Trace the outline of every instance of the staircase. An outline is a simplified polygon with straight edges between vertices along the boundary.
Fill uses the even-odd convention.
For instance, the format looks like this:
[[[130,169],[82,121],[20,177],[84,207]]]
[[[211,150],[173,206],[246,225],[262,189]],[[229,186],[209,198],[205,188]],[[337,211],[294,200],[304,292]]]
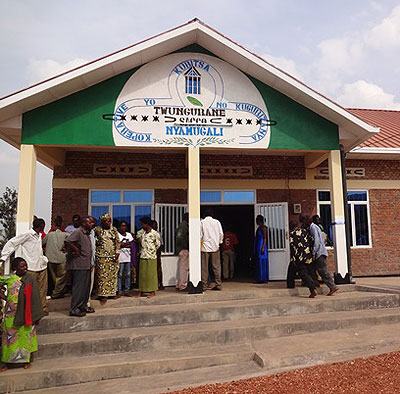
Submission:
[[[400,349],[400,339],[396,333],[400,328],[400,294],[354,285],[341,286],[338,294],[332,297],[321,295],[309,300],[307,289],[272,289],[264,285],[246,285],[229,283],[222,292],[208,292],[203,295],[178,294],[172,290],[161,292],[153,300],[126,298],[108,302],[105,306],[95,305],[96,313],[82,318],[68,317],[67,312],[69,299],[51,301],[51,314],[43,319],[38,329],[39,352],[30,370],[13,369],[0,375],[0,393],[16,392],[32,390],[32,393],[117,393],[121,392],[148,393],[159,393],[200,384],[266,374],[290,368],[340,360]]]

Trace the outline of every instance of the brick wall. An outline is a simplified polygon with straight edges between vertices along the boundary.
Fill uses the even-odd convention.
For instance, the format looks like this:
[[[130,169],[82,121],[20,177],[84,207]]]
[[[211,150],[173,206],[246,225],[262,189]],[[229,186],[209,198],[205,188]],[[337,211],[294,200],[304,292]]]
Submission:
[[[155,194],[154,198],[156,203],[160,203],[181,204],[186,204],[187,202],[187,190],[183,189],[155,189]]]
[[[74,214],[78,214],[82,217],[88,215],[88,189],[69,189],[53,188],[52,203],[52,218],[53,218],[59,215],[63,218],[64,224],[65,226],[72,222],[72,217]]]
[[[127,174],[97,175],[92,174],[94,165],[127,165],[150,164],[152,168],[152,174],[150,178],[187,178],[187,171],[185,154],[181,154],[159,153],[155,154],[145,153],[130,153],[124,152],[118,153],[69,151],[66,155],[65,165],[61,167],[55,167],[54,174],[54,178],[97,178],[101,177],[126,178]],[[201,165],[210,166],[252,166],[253,170],[253,174],[252,179],[280,179],[284,178],[293,179],[305,179],[305,171],[302,157],[259,156],[223,155],[211,155],[201,154]],[[127,175],[131,178],[149,178],[148,175],[139,175],[131,176]],[[221,178],[220,176],[206,175],[203,178]],[[238,177],[233,175],[227,175],[223,178],[231,178],[238,179]]]
[[[364,160],[346,159],[346,168],[365,168],[365,177],[360,178],[358,177],[348,177],[348,179],[363,179],[386,180],[400,180],[400,160]],[[328,162],[326,161],[318,167],[328,167]]]

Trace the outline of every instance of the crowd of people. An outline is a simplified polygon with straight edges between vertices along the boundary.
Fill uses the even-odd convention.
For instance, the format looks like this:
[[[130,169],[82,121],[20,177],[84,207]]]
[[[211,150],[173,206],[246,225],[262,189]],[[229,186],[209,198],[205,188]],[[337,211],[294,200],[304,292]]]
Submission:
[[[4,246],[1,254],[0,263],[16,254],[11,264],[12,275],[0,278],[0,299],[4,301],[2,328],[2,361],[4,365],[0,371],[6,370],[9,364],[18,364],[28,368],[32,359],[32,353],[37,350],[35,326],[42,317],[48,315],[47,299],[64,298],[66,293],[71,292],[69,316],[82,317],[95,311],[89,302],[92,294],[102,303],[125,296],[132,297],[131,289],[137,287],[137,297],[153,298],[158,290],[164,290],[161,261],[162,241],[157,222],[148,217],[141,217],[141,229],[135,234],[129,232],[129,224],[124,221],[118,222],[118,228],[114,227],[110,215],[106,213],[99,218],[99,226],[95,217],[74,215],[71,224],[64,228],[62,218],[57,216],[48,234],[44,233],[45,221],[35,216],[32,229],[9,240]],[[297,273],[310,291],[310,298],[315,298],[321,279],[329,288],[328,295],[332,295],[338,290],[326,265],[327,251],[325,246],[328,242],[317,217],[301,214],[299,218],[300,225],[290,222],[290,261],[287,278],[287,287],[294,287]],[[221,223],[214,217],[211,210],[207,209],[200,225],[201,247],[201,276],[202,290],[222,290],[222,275],[225,280],[233,279],[235,272],[236,248],[240,241],[228,224],[224,233]],[[178,260],[176,290],[183,292],[188,289],[189,277],[189,215],[185,213],[176,231],[175,250]],[[268,230],[263,216],[258,215],[256,219],[257,227],[254,244],[255,278],[256,283],[267,283],[269,279],[268,244]],[[48,292],[48,273],[53,285],[49,298]]]

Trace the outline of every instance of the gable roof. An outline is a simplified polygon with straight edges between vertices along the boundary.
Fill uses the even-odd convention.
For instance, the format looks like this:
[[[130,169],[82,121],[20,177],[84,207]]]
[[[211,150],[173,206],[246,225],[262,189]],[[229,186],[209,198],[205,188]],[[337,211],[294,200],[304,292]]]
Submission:
[[[192,44],[197,44],[251,76],[279,91],[284,94],[339,126],[339,138],[347,151],[357,146],[379,130],[290,75],[225,36],[196,18],[187,23],[115,52],[6,96],[0,99],[0,137],[18,148],[20,142],[21,114],[44,105],[103,81],[117,75]]]
[[[380,128],[380,133],[363,142],[360,146],[354,149],[354,151],[361,152],[372,152],[372,150],[385,152],[398,152],[400,155],[400,111],[392,110],[370,109],[352,109],[347,110],[372,125]]]

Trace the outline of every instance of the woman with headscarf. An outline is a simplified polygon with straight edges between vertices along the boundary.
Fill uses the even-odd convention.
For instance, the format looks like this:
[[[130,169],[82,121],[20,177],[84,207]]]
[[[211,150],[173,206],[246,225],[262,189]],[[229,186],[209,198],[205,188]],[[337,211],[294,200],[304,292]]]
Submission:
[[[39,291],[36,279],[27,272],[28,267],[26,261],[20,257],[16,257],[11,264],[13,273],[7,277],[0,277],[0,300],[6,301],[3,311],[3,320],[1,328],[2,334],[2,354],[1,361],[5,364],[0,368],[0,372],[6,371],[10,365],[14,366],[19,365],[25,368],[29,368],[33,359],[32,353],[38,350],[36,331],[36,326],[38,322],[44,315],[41,303]],[[7,289],[7,295],[4,294]]]
[[[160,238],[160,234],[152,228],[152,220],[148,217],[144,217],[141,219],[143,226],[143,231],[138,239],[141,246],[140,252],[139,273],[139,292],[137,297],[141,297],[143,293],[149,293],[147,297],[151,298],[155,296],[155,293],[158,289],[157,260],[157,251],[161,244]]]
[[[96,241],[95,263],[96,267],[97,283],[97,291],[98,299],[102,301],[106,300],[108,298],[115,298],[117,294],[117,289],[119,265],[118,261],[120,245],[118,233],[116,228],[112,226],[110,214],[106,213],[100,217],[101,226],[97,226],[94,230]]]
[[[265,225],[265,218],[261,215],[256,216],[256,223],[258,226],[256,233],[255,240],[254,248],[255,262],[256,265],[255,270],[255,281],[258,283],[267,283],[269,279],[269,272],[268,249],[268,229]]]

